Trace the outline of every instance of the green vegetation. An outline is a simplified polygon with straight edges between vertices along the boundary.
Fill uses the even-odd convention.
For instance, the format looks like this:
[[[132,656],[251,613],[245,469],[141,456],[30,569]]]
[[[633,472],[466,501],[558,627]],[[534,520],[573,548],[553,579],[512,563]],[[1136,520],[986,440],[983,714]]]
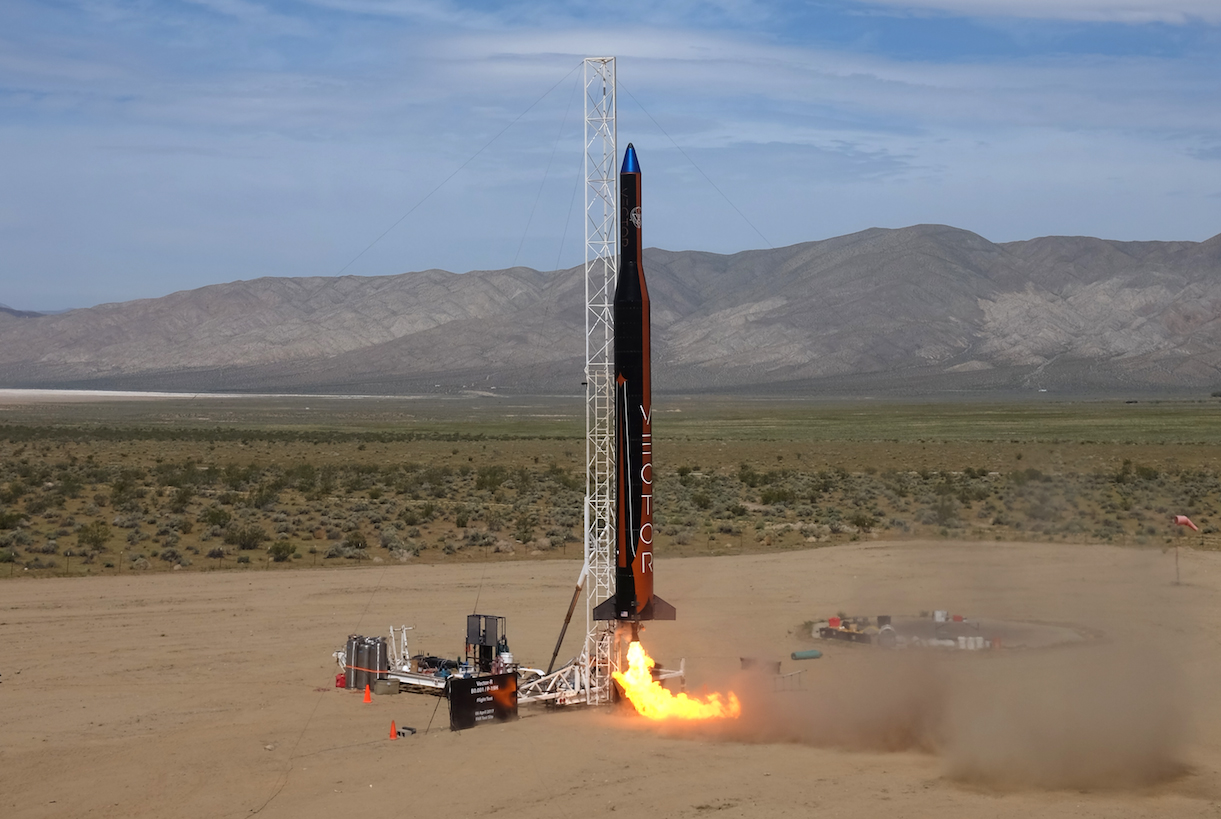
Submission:
[[[580,555],[584,446],[579,403],[516,405],[490,401],[411,404],[412,416],[389,417],[380,400],[333,402],[302,426],[306,398],[224,403],[230,426],[222,427],[175,402],[55,406],[38,413],[6,410],[0,428],[0,563],[9,563],[7,575],[356,565],[381,562],[574,558]],[[654,407],[657,553],[674,556],[817,547],[862,538],[1034,539],[1160,546],[1184,532],[1169,523],[1172,514],[1189,514],[1204,532],[1188,539],[1194,546],[1221,546],[1221,472],[1216,467],[1221,441],[1217,402],[966,404],[853,404],[675,399]]]

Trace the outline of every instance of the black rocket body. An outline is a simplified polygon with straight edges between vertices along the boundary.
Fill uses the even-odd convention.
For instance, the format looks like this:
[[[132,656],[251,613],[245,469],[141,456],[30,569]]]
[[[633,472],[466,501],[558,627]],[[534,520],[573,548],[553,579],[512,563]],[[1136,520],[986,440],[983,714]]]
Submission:
[[[614,367],[616,451],[615,485],[616,579],[614,596],[595,608],[595,618],[625,620],[676,619],[675,608],[653,594],[653,470],[652,465],[650,303],[642,262],[641,221],[641,173],[633,145],[628,145],[620,175],[620,261],[613,304],[614,326]]]

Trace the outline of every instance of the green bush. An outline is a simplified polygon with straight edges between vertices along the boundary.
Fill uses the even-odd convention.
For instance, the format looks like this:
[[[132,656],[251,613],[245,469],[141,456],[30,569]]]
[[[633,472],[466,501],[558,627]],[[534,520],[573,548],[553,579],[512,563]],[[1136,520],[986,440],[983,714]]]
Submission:
[[[110,527],[103,521],[98,520],[81,526],[77,533],[79,545],[92,550],[102,550],[111,537]]]
[[[794,502],[796,498],[794,492],[790,489],[782,487],[769,487],[761,490],[761,503],[765,505],[769,505],[785,503],[786,504]]]
[[[184,486],[177,489],[169,505],[169,507],[172,512],[180,514],[186,510],[188,504],[195,494],[193,488],[189,486]]]
[[[225,527],[230,521],[232,516],[229,511],[217,506],[213,506],[201,511],[199,517],[200,521],[210,526],[216,526]]]
[[[499,465],[481,467],[478,471],[475,486],[476,490],[484,490],[493,491],[499,488],[503,482],[507,479],[508,475],[507,469],[503,466]]]
[[[246,551],[256,549],[263,542],[269,539],[268,533],[256,524],[251,524],[246,526],[232,525],[226,530],[223,539],[225,544],[235,545],[241,550]]]
[[[862,531],[867,532],[871,531],[873,527],[877,525],[878,519],[870,514],[863,512],[857,512],[850,517],[848,522],[855,527]]]
[[[519,541],[523,543],[528,543],[534,540],[534,527],[537,526],[537,516],[530,511],[524,511],[517,517],[514,536]]]
[[[290,559],[297,551],[297,547],[285,541],[278,541],[271,546],[268,551],[274,562],[284,562]]]

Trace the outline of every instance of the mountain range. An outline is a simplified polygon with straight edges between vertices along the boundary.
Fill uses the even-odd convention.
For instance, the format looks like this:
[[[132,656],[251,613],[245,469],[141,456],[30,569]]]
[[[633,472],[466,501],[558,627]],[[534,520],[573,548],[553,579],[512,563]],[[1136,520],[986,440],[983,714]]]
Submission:
[[[922,225],[899,229],[872,229],[833,239],[731,254],[647,249],[644,258],[652,306],[655,391],[661,392],[930,394],[949,391],[1057,390],[1077,393],[1206,389],[1221,385],[1221,234],[1203,242],[1119,242],[1086,237],[1049,237],[1000,244],[949,226]],[[582,268],[548,272],[516,268],[455,274],[438,269],[378,277],[260,278],[50,315],[0,309],[0,387],[387,394],[486,391],[578,394],[583,376],[584,291]]]

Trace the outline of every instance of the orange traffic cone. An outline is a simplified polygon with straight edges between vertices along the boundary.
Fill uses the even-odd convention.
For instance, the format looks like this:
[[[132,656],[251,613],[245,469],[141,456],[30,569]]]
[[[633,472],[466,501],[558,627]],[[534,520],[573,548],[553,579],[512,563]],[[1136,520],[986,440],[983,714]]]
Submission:
[[[367,684],[365,688],[365,692],[363,702],[366,703],[370,703],[372,702],[370,686]]]
[[[397,740],[397,731],[394,719],[391,723],[390,729],[389,740]]]

